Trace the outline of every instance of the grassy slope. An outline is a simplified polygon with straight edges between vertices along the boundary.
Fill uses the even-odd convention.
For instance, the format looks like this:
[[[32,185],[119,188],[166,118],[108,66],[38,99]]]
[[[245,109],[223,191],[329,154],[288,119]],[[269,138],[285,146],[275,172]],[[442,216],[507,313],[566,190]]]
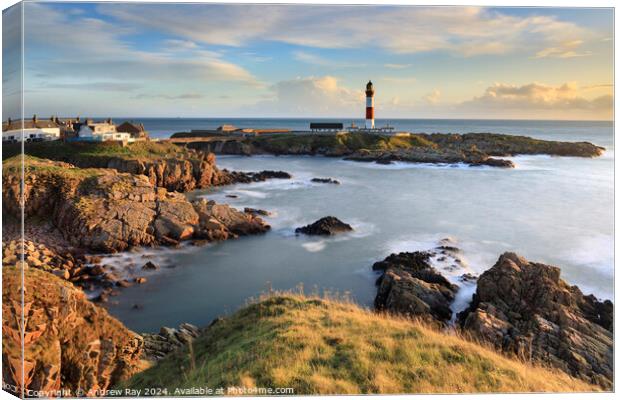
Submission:
[[[72,142],[52,141],[48,142],[28,143],[25,147],[25,153],[37,157],[70,162],[88,159],[107,158],[116,157],[128,159],[143,159],[177,157],[181,155],[186,155],[187,151],[183,148],[167,142],[155,142],[147,141],[131,143],[124,147],[117,143],[110,142],[98,143]],[[3,145],[3,159],[11,157],[20,153],[21,147],[19,144]]]
[[[169,389],[208,386],[213,388],[234,386],[257,387],[293,387],[296,394],[373,393],[532,392],[551,391],[590,391],[599,389],[562,373],[533,366],[501,356],[488,349],[453,335],[441,333],[415,322],[379,315],[350,304],[321,299],[314,299],[293,295],[279,295],[249,306],[214,325],[193,344],[192,349],[174,354],[124,383],[122,387],[165,387]]]

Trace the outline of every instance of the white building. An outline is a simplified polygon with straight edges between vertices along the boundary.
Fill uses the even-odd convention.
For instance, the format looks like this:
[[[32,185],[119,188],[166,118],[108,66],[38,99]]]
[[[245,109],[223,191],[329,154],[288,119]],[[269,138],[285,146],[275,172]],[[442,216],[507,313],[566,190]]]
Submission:
[[[56,140],[60,139],[60,127],[54,119],[46,120],[38,120],[35,115],[31,120],[18,121],[14,121],[9,118],[7,122],[3,123],[2,130],[2,140],[6,143],[26,141],[30,142]]]
[[[78,140],[85,141],[116,141],[131,142],[135,140],[129,132],[118,132],[114,123],[109,119],[103,122],[93,122],[92,120],[88,120],[79,126],[78,135]]]

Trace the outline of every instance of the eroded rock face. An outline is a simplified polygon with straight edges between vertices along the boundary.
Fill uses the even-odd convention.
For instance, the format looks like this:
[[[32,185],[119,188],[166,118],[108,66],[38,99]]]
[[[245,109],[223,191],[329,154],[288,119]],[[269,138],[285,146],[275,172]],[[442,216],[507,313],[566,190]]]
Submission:
[[[307,225],[303,227],[296,228],[295,233],[302,233],[308,235],[321,235],[325,236],[352,231],[353,229],[350,225],[345,223],[341,221],[337,218],[332,216],[328,216],[320,219],[311,224]]]
[[[193,206],[198,216],[198,223],[196,233],[197,238],[212,240],[224,240],[241,236],[255,234],[259,234],[267,232],[270,228],[261,218],[251,213],[242,212],[225,204],[218,204],[213,201],[208,201],[204,199],[193,203]]]
[[[79,169],[67,164],[43,160],[30,163],[25,179],[24,193],[26,218],[40,217],[51,220],[67,241],[76,247],[105,252],[121,251],[134,246],[165,245],[176,245],[181,241],[193,238],[221,240],[240,235],[263,232],[270,228],[260,218],[233,209],[226,205],[190,203],[184,195],[154,186],[146,175],[121,173],[113,169]],[[10,184],[3,187],[3,212],[13,215],[19,215],[19,185],[13,182],[19,174],[6,171],[2,175]]]
[[[44,397],[49,397],[51,392],[61,389],[69,390],[74,398],[80,389],[84,393],[109,388],[119,381],[126,379],[139,370],[143,341],[140,336],[127,329],[103,309],[88,301],[82,291],[46,272],[30,268],[25,268],[24,319],[24,375],[21,374],[21,356],[19,316],[22,312],[20,287],[21,271],[14,267],[4,267],[3,272],[3,381],[15,388],[18,393],[23,389],[42,392]]]
[[[374,264],[372,270],[383,271],[383,275],[377,280],[378,290],[374,303],[377,310],[414,317],[419,317],[433,321],[446,322],[450,320],[452,316],[450,306],[458,289],[456,285],[452,284],[429,264],[430,252],[403,252],[396,254],[392,254],[385,259]]]
[[[601,302],[592,296],[584,296],[578,287],[569,285],[560,278],[560,268],[529,261],[513,253],[504,253],[493,267],[479,277],[477,290],[469,309],[458,315],[464,329],[478,338],[489,342],[499,349],[561,369],[575,376],[598,384],[607,389],[612,388],[613,370],[613,304],[609,301]]]
[[[198,337],[201,331],[200,329],[193,325],[188,323],[183,323],[177,328],[161,327],[159,333],[143,333],[142,336],[144,340],[144,357],[148,360],[155,361],[163,358],[168,354],[188,344]]]

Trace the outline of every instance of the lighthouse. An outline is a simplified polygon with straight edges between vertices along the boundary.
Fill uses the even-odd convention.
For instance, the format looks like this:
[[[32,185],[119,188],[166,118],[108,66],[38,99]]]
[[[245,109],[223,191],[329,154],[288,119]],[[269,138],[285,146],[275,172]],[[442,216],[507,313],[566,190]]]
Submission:
[[[373,85],[371,81],[369,81],[366,86],[366,114],[365,129],[375,129],[374,116],[374,90]]]

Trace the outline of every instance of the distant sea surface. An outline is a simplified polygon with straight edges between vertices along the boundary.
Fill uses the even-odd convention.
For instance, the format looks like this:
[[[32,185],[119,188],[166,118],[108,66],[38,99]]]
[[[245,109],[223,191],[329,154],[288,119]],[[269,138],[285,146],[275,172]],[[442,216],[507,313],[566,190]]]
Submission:
[[[360,304],[371,307],[376,292],[375,281],[377,277],[371,269],[372,264],[393,252],[432,249],[443,238],[450,237],[461,250],[462,265],[436,265],[437,269],[458,283],[458,276],[467,272],[479,274],[492,266],[502,252],[514,251],[528,259],[560,266],[563,279],[598,297],[613,299],[613,216],[613,175],[614,157],[613,124],[609,122],[462,120],[377,120],[378,126],[388,122],[399,130],[418,132],[492,132],[523,135],[552,140],[587,141],[607,148],[603,156],[594,158],[519,156],[513,158],[515,169],[403,163],[384,165],[347,161],[335,158],[300,156],[218,156],[219,167],[242,171],[283,170],[293,174],[293,179],[235,185],[193,192],[191,196],[201,196],[239,208],[254,207],[271,211],[273,215],[265,218],[272,228],[267,234],[242,238],[200,247],[193,246],[113,255],[104,262],[139,267],[150,259],[163,266],[151,274],[146,284],[124,289],[109,307],[111,312],[136,331],[157,331],[161,325],[175,326],[184,321],[203,326],[219,315],[232,312],[268,288],[291,289],[302,283],[307,293],[316,289],[349,294]],[[177,131],[211,128],[227,123],[242,127],[307,129],[310,119],[141,119],[155,137],[166,137]],[[296,236],[293,229],[332,214],[355,227],[354,233],[327,238]],[[474,288],[463,285],[453,309],[460,311],[470,299]],[[341,181],[340,185],[313,184],[312,177],[330,177]],[[143,306],[138,311],[132,308],[134,303]]]

